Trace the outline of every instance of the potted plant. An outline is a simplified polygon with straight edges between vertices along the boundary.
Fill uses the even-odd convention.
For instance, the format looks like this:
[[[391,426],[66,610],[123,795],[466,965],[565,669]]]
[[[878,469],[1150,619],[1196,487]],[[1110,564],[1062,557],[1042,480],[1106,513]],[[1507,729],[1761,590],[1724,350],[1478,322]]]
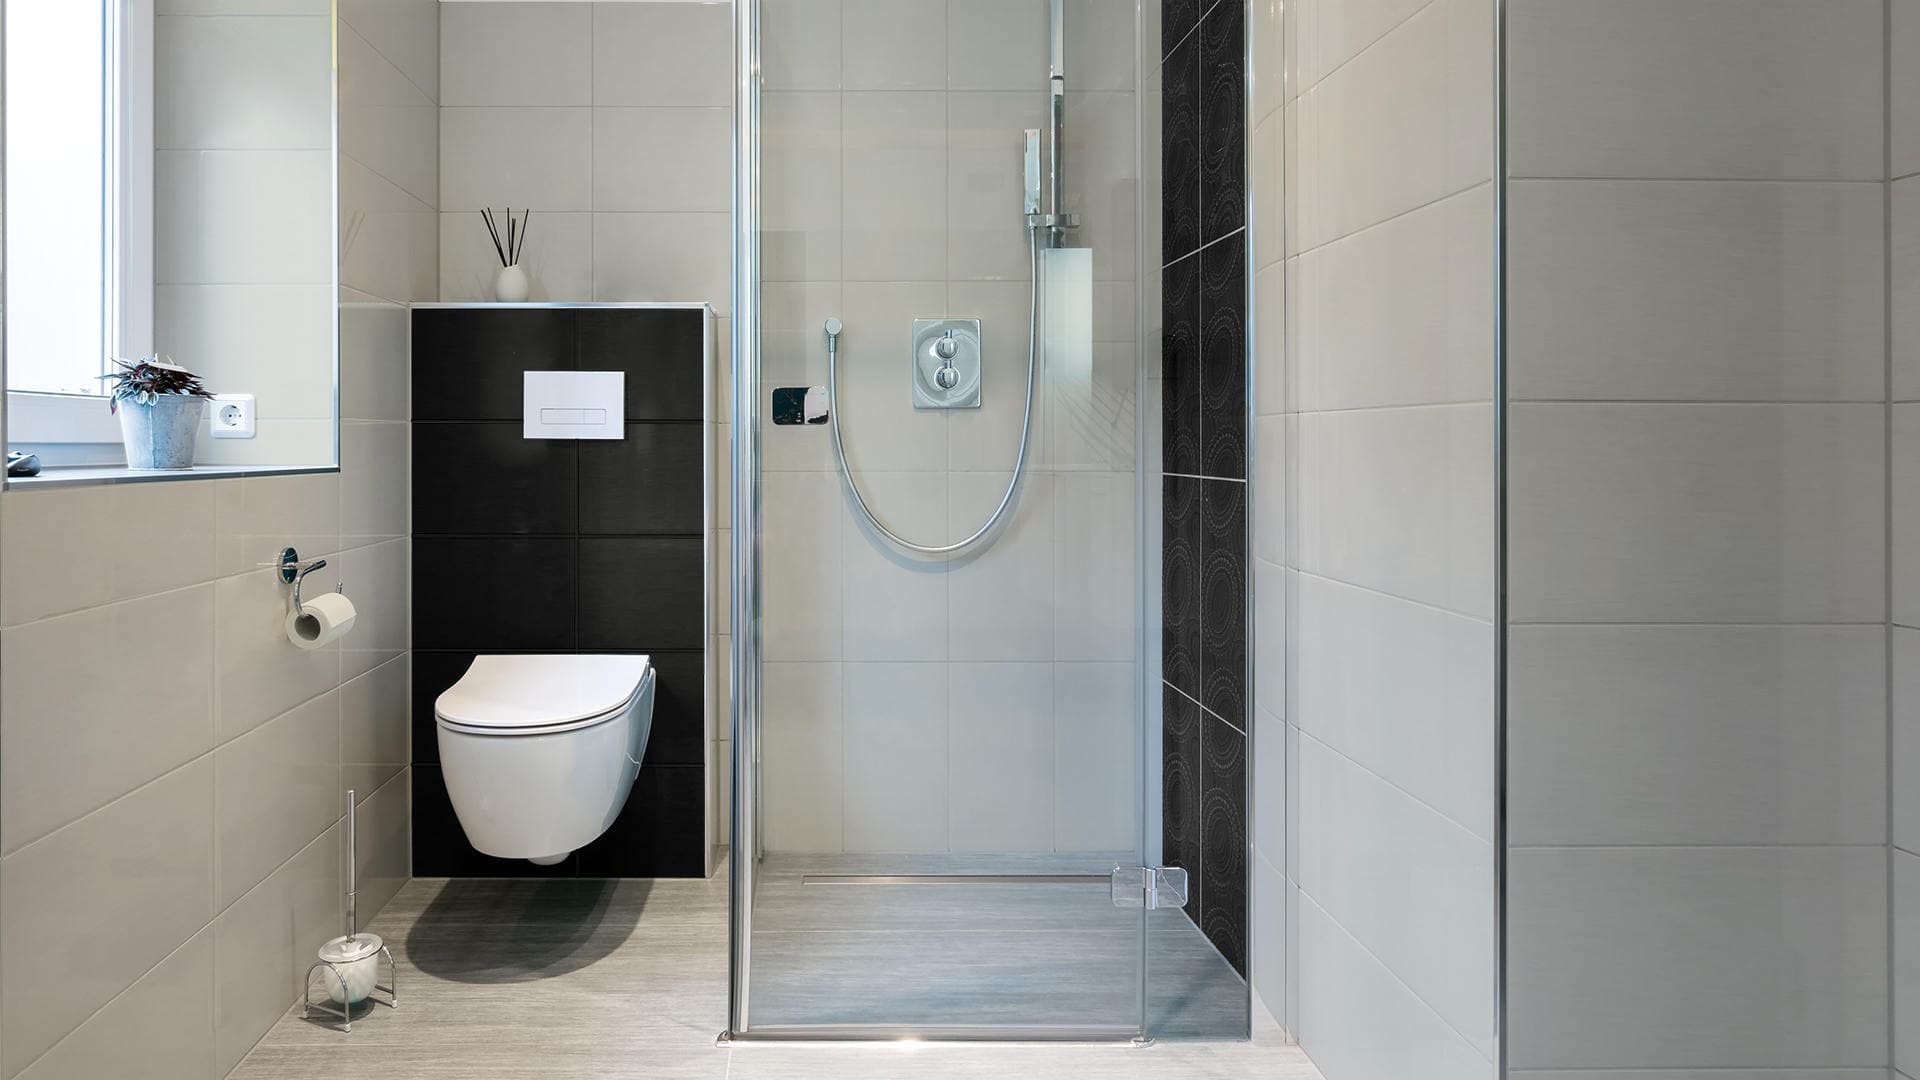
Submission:
[[[135,362],[110,357],[117,370],[100,377],[109,381],[111,411],[119,416],[129,469],[142,470],[182,470],[192,468],[198,429],[204,414],[206,400],[213,396],[192,372],[150,355]]]

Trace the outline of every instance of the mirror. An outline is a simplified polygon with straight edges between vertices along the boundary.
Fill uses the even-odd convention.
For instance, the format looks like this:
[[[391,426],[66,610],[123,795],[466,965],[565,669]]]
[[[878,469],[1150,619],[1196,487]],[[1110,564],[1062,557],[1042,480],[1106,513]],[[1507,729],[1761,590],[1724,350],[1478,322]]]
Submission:
[[[337,298],[335,24],[331,0],[5,0],[5,360],[9,449],[37,453],[48,466],[126,466],[121,420],[108,410],[109,359],[155,356],[192,371],[217,398],[201,411],[191,459],[197,470],[333,467],[337,462]]]

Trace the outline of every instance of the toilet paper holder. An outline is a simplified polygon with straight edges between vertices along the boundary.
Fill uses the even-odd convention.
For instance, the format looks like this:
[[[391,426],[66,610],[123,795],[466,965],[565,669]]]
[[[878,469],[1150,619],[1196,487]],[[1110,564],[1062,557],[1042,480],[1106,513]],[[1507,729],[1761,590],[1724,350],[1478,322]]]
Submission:
[[[296,612],[302,607],[301,591],[306,576],[328,565],[325,558],[302,562],[295,547],[288,547],[283,550],[277,563],[262,565],[276,566],[282,582],[293,585],[292,606]],[[344,582],[338,582],[336,590],[344,595]]]

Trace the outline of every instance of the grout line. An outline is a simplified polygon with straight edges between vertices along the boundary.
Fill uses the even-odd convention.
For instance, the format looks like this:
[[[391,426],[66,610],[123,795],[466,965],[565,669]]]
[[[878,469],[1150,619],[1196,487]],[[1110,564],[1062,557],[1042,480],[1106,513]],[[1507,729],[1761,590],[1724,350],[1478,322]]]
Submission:
[[[1423,808],[1467,836],[1491,849],[1493,840],[1482,835],[1453,815],[1414,793],[1398,782],[1386,776],[1341,748],[1322,738],[1312,729],[1293,724],[1301,738],[1311,741],[1388,788]]]

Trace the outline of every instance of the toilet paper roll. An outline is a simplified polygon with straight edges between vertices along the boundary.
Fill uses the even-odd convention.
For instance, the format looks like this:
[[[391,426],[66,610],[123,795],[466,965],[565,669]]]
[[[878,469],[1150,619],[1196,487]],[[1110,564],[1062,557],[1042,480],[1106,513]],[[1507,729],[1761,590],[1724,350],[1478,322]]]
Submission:
[[[328,593],[304,603],[300,610],[289,613],[286,623],[286,633],[291,642],[299,648],[307,650],[318,649],[344,636],[352,627],[356,618],[356,609],[344,594]]]

